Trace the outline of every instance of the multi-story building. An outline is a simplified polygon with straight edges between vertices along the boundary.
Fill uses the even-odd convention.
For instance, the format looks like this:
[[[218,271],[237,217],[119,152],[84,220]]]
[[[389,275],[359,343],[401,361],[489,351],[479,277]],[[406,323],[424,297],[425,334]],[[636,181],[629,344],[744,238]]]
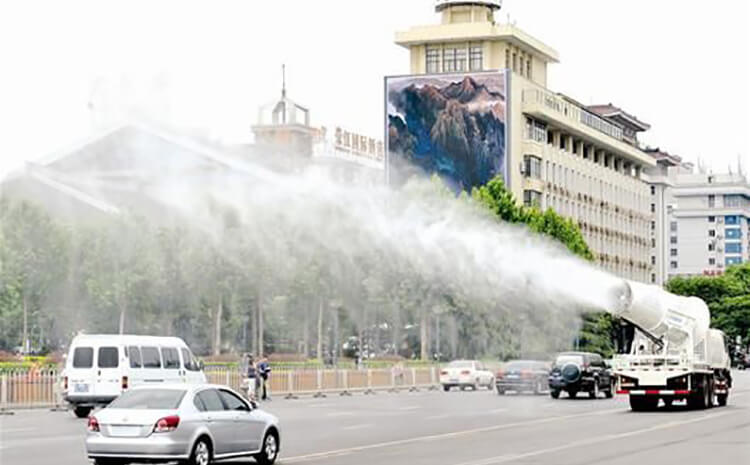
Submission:
[[[651,275],[649,229],[651,221],[649,186],[643,181],[643,171],[656,165],[655,160],[638,148],[637,134],[648,129],[648,125],[613,105],[585,106],[568,97],[547,89],[547,67],[560,60],[555,50],[512,24],[497,24],[493,15],[501,6],[501,0],[439,0],[435,10],[442,15],[441,24],[414,27],[396,34],[396,43],[410,50],[411,73],[415,74],[456,73],[506,69],[510,73],[506,115],[510,173],[506,177],[512,192],[526,204],[536,204],[543,209],[550,208],[578,222],[589,245],[595,253],[601,266],[621,276],[646,282]]]
[[[678,275],[721,274],[727,267],[748,261],[748,224],[750,217],[750,185],[744,174],[720,174],[694,173],[691,165],[682,163],[680,158],[655,149],[647,151],[657,160],[657,167],[647,170],[646,175],[651,184],[651,209],[656,212],[652,224],[652,249],[651,260],[654,266],[651,282],[662,285],[670,278]]]

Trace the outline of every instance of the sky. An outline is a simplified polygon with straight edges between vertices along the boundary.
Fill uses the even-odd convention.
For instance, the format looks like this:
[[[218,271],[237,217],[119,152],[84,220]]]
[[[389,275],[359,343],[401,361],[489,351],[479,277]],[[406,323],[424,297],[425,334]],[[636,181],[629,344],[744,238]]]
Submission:
[[[440,22],[432,0],[248,0],[240,1],[102,0],[0,1],[0,125],[0,178],[28,161],[38,162],[77,143],[135,109],[153,119],[201,132],[205,136],[232,142],[248,141],[260,107],[280,95],[282,62],[287,65],[288,96],[310,109],[314,125],[339,126],[373,137],[383,136],[383,76],[409,73],[408,51],[393,44],[394,32],[414,26]],[[700,158],[717,173],[736,168],[739,157],[750,170],[750,3],[746,0],[506,0],[496,19],[500,22],[510,21],[560,52],[561,62],[551,67],[547,86],[587,104],[611,102],[653,126],[641,139],[692,162]]]

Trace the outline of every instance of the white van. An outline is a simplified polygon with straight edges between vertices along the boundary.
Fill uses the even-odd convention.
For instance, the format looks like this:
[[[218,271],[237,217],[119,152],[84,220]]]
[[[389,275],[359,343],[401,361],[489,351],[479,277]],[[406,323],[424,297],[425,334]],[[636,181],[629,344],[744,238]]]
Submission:
[[[206,379],[202,367],[183,340],[175,337],[163,337],[120,335],[81,335],[74,338],[69,349],[63,374],[63,394],[65,399],[74,409],[75,415],[82,418],[87,416],[94,407],[107,404],[117,397],[125,390],[135,385],[155,383],[205,383]]]

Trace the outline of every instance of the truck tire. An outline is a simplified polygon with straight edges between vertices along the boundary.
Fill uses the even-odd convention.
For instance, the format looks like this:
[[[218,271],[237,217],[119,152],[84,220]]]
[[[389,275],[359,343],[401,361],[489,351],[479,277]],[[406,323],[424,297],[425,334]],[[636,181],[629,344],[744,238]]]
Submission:
[[[614,397],[615,388],[615,384],[614,381],[611,381],[609,386],[607,390],[605,392],[605,397],[608,399],[610,399]]]
[[[695,392],[688,396],[687,403],[688,408],[696,410],[700,410],[708,408],[711,397],[710,396],[712,395],[709,389],[709,380],[704,378],[701,386],[695,390]]]
[[[728,399],[728,394],[721,394],[717,395],[717,402],[719,406],[723,407],[727,405]]]
[[[74,413],[77,418],[87,418],[89,415],[92,409],[91,407],[75,407],[74,409]]]
[[[658,405],[659,397],[643,396],[635,396],[631,395],[629,398],[630,405],[632,410],[638,412],[642,412],[653,411],[657,409]]]

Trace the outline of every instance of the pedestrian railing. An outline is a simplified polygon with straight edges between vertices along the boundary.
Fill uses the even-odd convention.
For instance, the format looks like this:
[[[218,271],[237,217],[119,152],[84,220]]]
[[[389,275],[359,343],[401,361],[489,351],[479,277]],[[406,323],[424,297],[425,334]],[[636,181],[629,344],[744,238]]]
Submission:
[[[438,384],[438,372],[436,367],[419,367],[421,368],[345,369],[296,369],[272,371],[267,382],[269,395],[291,398],[306,395],[321,396],[338,394],[347,395],[354,393],[362,393],[369,394],[378,391],[391,391],[429,389],[435,389]],[[0,374],[0,414],[7,413],[13,410],[35,408],[46,408],[59,409],[65,407],[63,378],[62,371],[55,369],[4,372]],[[243,373],[236,369],[219,368],[205,370],[208,382],[228,386],[238,391],[242,389]]]

